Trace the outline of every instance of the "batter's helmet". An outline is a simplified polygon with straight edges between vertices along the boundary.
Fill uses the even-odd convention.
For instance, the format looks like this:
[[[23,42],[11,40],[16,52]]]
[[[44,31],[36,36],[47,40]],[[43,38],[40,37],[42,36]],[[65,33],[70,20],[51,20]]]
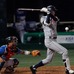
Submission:
[[[10,36],[6,38],[6,43],[9,43],[13,41],[18,42],[18,38],[14,36]]]
[[[48,6],[47,7],[48,11],[51,11],[49,12],[53,11],[57,11],[58,10],[54,7],[56,6],[50,5]]]

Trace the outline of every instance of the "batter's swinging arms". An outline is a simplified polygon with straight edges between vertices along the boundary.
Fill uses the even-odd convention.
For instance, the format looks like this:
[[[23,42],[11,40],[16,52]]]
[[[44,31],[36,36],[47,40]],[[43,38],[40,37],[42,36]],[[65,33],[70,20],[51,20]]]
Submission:
[[[57,30],[56,26],[57,28],[57,23],[59,20],[55,15],[56,8],[54,6],[50,5],[48,6],[46,7],[48,8],[42,8],[41,10],[42,12],[46,12],[48,14],[46,16],[42,16],[41,19],[41,21],[43,28],[45,39],[44,38],[45,45],[47,48],[47,57],[46,58],[42,60],[38,63],[37,64],[30,67],[30,68],[32,72],[32,74],[36,74],[36,70],[37,68],[45,65],[51,62],[53,57],[55,53],[56,52],[62,55],[62,59],[65,66],[66,74],[74,74],[74,72],[72,69],[71,71],[70,65],[70,61],[68,55],[68,50],[67,49],[56,42],[57,34]]]

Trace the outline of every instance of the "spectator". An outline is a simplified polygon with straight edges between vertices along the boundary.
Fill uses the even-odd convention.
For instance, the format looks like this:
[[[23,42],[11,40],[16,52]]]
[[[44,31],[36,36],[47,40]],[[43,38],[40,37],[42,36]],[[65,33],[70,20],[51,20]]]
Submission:
[[[15,26],[18,32],[20,37],[21,43],[23,43],[24,32],[25,33],[26,33],[25,29],[26,25],[25,16],[21,16],[17,23],[16,22]]]

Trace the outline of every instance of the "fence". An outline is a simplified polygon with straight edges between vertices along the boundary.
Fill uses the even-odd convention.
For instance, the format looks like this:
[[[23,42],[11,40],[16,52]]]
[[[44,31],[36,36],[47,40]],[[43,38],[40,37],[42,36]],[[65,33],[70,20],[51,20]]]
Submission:
[[[24,34],[24,42],[23,42],[24,46],[26,46],[27,48],[30,48],[31,47],[31,48],[38,48],[39,49],[39,48],[42,49],[46,47],[44,46],[44,35],[43,32],[33,32],[33,33],[26,33],[26,34]],[[64,46],[68,48],[74,48],[73,44],[74,45],[74,32],[60,32],[58,33],[57,42],[59,43],[60,42],[60,44],[62,44]],[[59,39],[60,41],[58,41]],[[63,40],[61,41],[61,40]],[[69,45],[69,46],[68,46]]]

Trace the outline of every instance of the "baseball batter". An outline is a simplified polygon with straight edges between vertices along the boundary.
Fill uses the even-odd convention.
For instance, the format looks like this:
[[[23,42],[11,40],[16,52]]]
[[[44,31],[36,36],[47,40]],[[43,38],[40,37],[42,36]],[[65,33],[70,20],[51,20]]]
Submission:
[[[41,21],[44,33],[45,38],[44,41],[45,45],[47,48],[47,57],[46,58],[42,60],[38,63],[37,64],[30,67],[30,68],[32,72],[32,74],[36,74],[36,70],[37,68],[45,65],[51,62],[53,58],[53,57],[56,52],[62,55],[62,59],[65,66],[66,74],[74,74],[74,71],[72,70],[71,70],[69,57],[68,56],[68,50],[67,49],[56,42],[57,36],[57,24],[59,20],[55,15],[56,9],[54,6],[50,5],[49,6],[48,5],[46,9],[45,7],[41,9],[42,12],[46,12],[48,14],[46,16],[42,16],[40,21]]]

